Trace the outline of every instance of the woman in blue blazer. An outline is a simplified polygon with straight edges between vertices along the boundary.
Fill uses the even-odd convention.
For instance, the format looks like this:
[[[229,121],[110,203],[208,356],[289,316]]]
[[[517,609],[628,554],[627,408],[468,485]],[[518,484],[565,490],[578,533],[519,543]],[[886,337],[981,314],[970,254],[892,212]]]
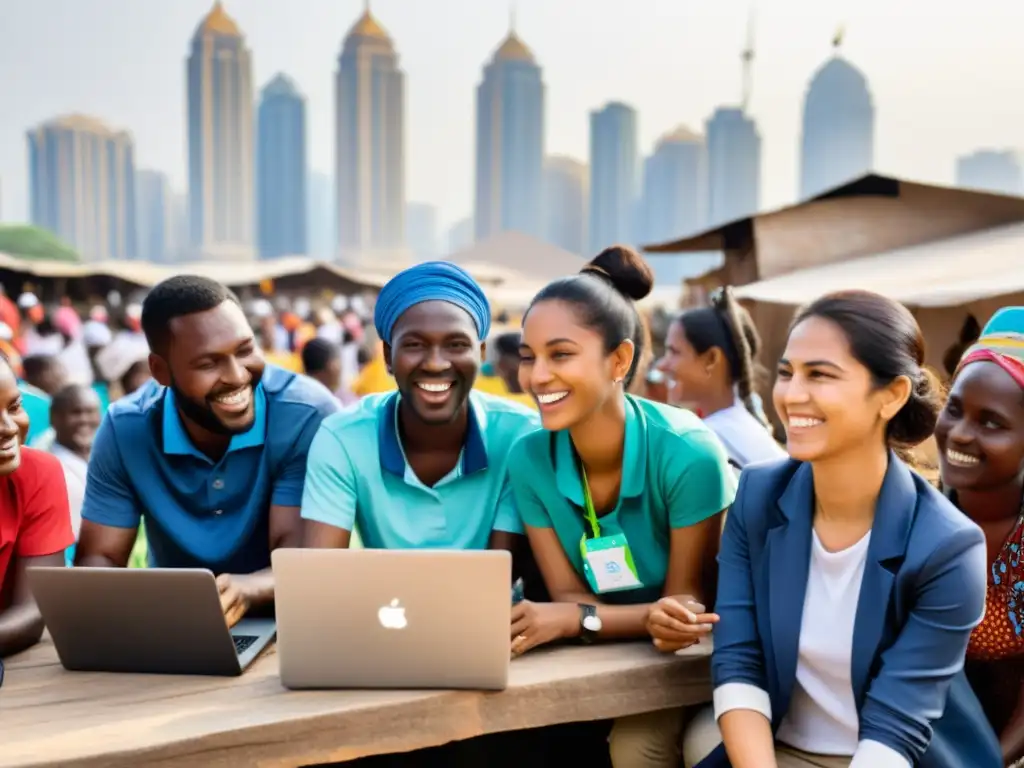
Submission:
[[[713,662],[715,716],[724,741],[698,765],[704,768],[1000,768],[998,743],[963,675],[964,654],[972,630],[983,617],[986,585],[986,554],[982,532],[898,457],[897,451],[916,445],[931,435],[941,403],[939,390],[922,366],[924,351],[920,329],[905,307],[875,294],[857,291],[824,296],[799,313],[791,329],[773,393],[775,408],[786,427],[789,459],[745,470],[722,537]]]

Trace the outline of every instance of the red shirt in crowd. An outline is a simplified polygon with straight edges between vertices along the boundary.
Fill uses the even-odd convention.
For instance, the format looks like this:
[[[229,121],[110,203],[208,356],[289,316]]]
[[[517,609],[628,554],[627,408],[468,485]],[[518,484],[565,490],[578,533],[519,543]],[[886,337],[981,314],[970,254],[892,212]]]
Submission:
[[[12,582],[10,570],[15,556],[26,558],[44,556],[62,552],[74,543],[66,483],[60,462],[54,455],[22,446],[20,466],[16,471],[0,478],[0,611],[10,604]]]

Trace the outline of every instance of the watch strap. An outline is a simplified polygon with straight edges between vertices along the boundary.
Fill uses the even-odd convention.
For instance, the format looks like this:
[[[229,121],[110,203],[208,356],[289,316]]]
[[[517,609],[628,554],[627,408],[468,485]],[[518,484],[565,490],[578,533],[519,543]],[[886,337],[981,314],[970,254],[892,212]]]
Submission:
[[[595,605],[591,604],[580,603],[578,604],[580,612],[580,640],[584,643],[592,643],[597,639],[598,633],[586,626],[586,619],[590,617],[597,617],[597,609]]]

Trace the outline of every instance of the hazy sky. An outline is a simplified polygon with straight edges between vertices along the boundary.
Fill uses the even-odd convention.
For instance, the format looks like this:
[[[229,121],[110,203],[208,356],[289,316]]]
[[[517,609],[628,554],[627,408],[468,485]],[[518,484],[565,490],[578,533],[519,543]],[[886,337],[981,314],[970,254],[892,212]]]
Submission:
[[[843,53],[869,77],[878,115],[876,165],[880,170],[931,181],[951,183],[955,155],[980,147],[1024,147],[1024,4],[1018,0],[855,0],[758,0],[756,12],[756,58],[751,108],[764,138],[762,204],[768,208],[792,201],[797,189],[799,126],[804,92],[811,74],[830,54],[830,37],[842,21],[847,29]],[[184,70],[189,40],[213,0],[0,0],[0,180],[3,220],[28,218],[25,129],[58,113],[87,112],[134,134],[137,165],[165,171],[183,191],[185,162]],[[638,109],[642,152],[648,153],[657,137],[682,122],[699,130],[716,105],[739,101],[740,57],[750,0],[517,0],[517,30],[542,64],[547,91],[546,151],[588,158],[588,113],[609,100],[624,100]],[[474,100],[481,69],[507,31],[510,5],[506,0],[373,0],[373,11],[395,41],[406,76],[407,198],[437,204],[444,225],[472,213]],[[362,0],[225,0],[225,7],[242,27],[253,55],[257,88],[281,70],[293,76],[308,97],[310,166],[326,172],[333,164],[333,73],[343,37],[362,9]]]

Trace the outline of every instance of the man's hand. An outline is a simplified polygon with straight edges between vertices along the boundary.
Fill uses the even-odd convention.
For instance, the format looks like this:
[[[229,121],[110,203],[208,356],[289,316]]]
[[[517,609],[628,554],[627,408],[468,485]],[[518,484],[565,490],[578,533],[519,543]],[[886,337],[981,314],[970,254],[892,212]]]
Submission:
[[[719,615],[712,613],[705,613],[705,606],[688,595],[662,597],[658,602],[651,605],[647,620],[647,628],[657,649],[667,653],[683,649],[700,642],[701,638],[710,634],[714,624],[719,621]]]
[[[216,580],[220,596],[221,606],[228,628],[232,627],[243,617],[250,607],[252,595],[252,585],[248,577],[244,575],[221,574]]]

